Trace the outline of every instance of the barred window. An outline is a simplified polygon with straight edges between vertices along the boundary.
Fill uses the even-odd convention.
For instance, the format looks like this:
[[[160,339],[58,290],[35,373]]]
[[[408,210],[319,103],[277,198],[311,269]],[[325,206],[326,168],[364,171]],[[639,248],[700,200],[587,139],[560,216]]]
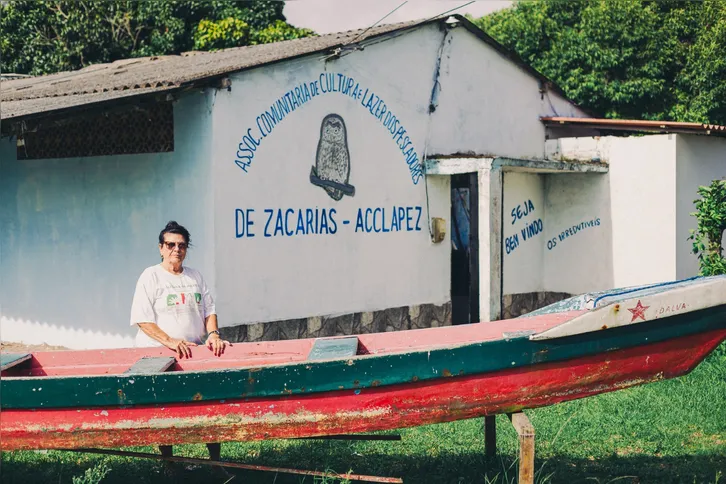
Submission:
[[[102,156],[109,155],[172,152],[174,148],[173,106],[169,101],[116,112],[109,112],[78,115],[68,118],[40,121],[34,126],[25,125],[22,134],[18,134],[17,160]]]

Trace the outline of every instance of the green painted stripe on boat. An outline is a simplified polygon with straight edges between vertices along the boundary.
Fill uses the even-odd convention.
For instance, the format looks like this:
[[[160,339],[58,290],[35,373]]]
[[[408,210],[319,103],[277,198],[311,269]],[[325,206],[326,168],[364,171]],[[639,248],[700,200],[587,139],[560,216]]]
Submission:
[[[170,372],[153,375],[110,375],[67,377],[26,377],[1,380],[2,409],[80,407],[152,404],[307,394],[343,390],[363,389],[417,381],[422,382],[456,375],[471,375],[529,366],[533,364],[560,361],[667,340],[726,327],[726,306],[636,325],[545,341],[531,341],[526,337],[475,343],[436,349],[378,356],[364,355],[346,359],[316,362],[311,361],[262,367],[192,372]]]

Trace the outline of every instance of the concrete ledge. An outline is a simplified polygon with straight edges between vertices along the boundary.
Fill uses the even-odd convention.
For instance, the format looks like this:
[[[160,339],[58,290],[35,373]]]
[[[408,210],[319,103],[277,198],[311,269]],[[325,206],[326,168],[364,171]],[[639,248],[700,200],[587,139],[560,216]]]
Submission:
[[[525,314],[549,305],[556,302],[572,297],[572,294],[561,292],[556,292],[543,291],[539,292],[534,292],[514,294],[505,294],[503,297],[503,303],[502,318],[505,319],[515,318]]]
[[[610,167],[606,164],[593,162],[567,161],[545,160],[524,160],[500,157],[495,159],[493,163],[493,168],[500,168],[504,171],[515,171],[531,173],[607,173]]]
[[[451,157],[431,158],[426,160],[425,167],[425,175],[451,175],[477,172],[483,169],[491,169],[494,158],[482,157],[463,157]]]
[[[361,334],[417,329],[451,325],[451,301],[441,305],[427,304],[386,309],[379,311],[354,313],[336,316],[322,316],[269,322],[220,328],[221,337],[232,342],[247,342],[298,339]]]
[[[457,174],[477,172],[481,170],[493,170],[512,171],[532,173],[605,173],[609,172],[609,166],[603,163],[580,161],[538,160],[517,159],[504,157],[481,157],[473,156],[469,158],[465,157],[455,157],[441,156],[441,157],[427,159],[425,166],[425,175],[439,175],[448,176]]]

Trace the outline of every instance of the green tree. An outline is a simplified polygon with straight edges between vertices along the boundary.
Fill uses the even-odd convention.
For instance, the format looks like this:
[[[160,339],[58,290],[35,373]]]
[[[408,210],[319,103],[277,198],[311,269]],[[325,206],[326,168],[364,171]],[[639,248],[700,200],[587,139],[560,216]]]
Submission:
[[[250,29],[249,25],[242,20],[230,17],[216,21],[210,20],[201,20],[194,34],[194,46],[195,50],[213,50],[241,45],[245,45],[249,39]]]
[[[518,53],[523,59],[563,88],[567,95],[580,104],[608,117],[676,120],[726,123],[726,0],[707,0],[696,2],[669,0],[536,0],[517,3],[511,8],[473,21],[502,44]]]
[[[172,54],[198,49],[210,49],[239,46],[291,38],[305,37],[315,33],[306,29],[298,29],[286,23],[282,10],[284,6],[282,2],[267,0],[244,1],[222,0],[156,0],[152,1],[114,0],[95,1],[91,0],[14,0],[0,6],[0,22],[2,57],[0,65],[2,71],[36,75],[77,69],[91,64],[110,62],[124,58]],[[280,35],[269,34],[280,31]]]
[[[313,35],[312,31],[308,29],[298,29],[281,20],[275,20],[272,24],[259,29],[251,29],[247,22],[231,17],[216,21],[208,20],[201,20],[194,34],[194,49],[199,50],[213,50],[246,45],[252,45],[270,43]]]
[[[694,201],[697,211],[691,214],[697,218],[697,230],[692,230],[689,239],[693,241],[693,252],[698,256],[701,275],[706,276],[726,274],[726,260],[723,256],[722,240],[726,225],[726,180],[713,180],[710,186],[700,186],[697,191],[701,198]]]
[[[252,33],[251,44],[260,44],[277,42],[287,40],[291,40],[307,36],[314,35],[314,31],[307,29],[299,29],[281,20],[277,20],[273,23],[269,24],[265,27],[257,30]]]
[[[699,23],[701,27],[688,53],[686,64],[678,80],[679,84],[678,101],[672,111],[673,117],[679,120],[697,122],[707,122],[726,124],[726,0],[711,1],[704,1],[700,14]]]

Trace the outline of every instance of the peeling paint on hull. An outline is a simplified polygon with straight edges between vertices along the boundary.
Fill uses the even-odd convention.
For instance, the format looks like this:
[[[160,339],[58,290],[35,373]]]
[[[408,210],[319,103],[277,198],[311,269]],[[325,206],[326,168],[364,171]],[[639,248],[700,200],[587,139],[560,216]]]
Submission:
[[[544,406],[659,380],[677,377],[690,371],[726,337],[726,330],[719,329],[667,341],[568,360],[469,376],[451,376],[423,382],[313,394],[158,405],[79,409],[4,410],[0,419],[0,446],[2,450],[102,447],[107,448],[142,445],[240,441],[305,437],[395,429],[471,418]]]

